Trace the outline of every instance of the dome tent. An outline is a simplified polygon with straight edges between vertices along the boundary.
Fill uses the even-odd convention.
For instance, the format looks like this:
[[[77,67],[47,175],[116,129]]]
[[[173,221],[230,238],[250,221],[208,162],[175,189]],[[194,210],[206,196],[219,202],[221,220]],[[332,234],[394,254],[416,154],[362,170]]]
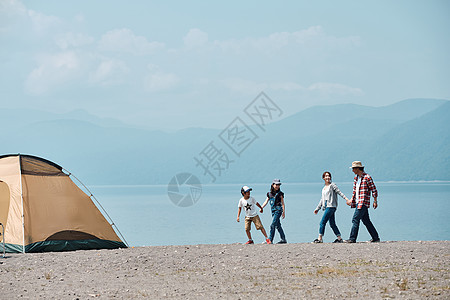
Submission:
[[[6,245],[6,252],[32,252],[65,251],[87,249],[109,249],[127,247],[117,235],[113,228],[93,202],[90,196],[83,192],[70,178],[71,174],[66,174],[61,166],[42,158],[29,155],[14,154],[0,156],[0,221],[4,227],[4,234],[1,238]]]

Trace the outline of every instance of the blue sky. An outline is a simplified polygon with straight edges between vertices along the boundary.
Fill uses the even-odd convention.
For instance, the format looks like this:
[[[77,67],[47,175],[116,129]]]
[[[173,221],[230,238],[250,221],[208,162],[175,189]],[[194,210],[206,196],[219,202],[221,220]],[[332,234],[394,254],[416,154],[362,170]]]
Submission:
[[[223,128],[263,90],[288,116],[313,105],[348,103],[378,106],[386,105],[408,98],[433,98],[450,99],[450,17],[450,2],[446,1],[154,1],[34,1],[0,0],[0,47],[1,91],[0,108],[29,108],[61,113],[81,108],[96,116],[115,118],[130,124],[165,130],[199,127]]]

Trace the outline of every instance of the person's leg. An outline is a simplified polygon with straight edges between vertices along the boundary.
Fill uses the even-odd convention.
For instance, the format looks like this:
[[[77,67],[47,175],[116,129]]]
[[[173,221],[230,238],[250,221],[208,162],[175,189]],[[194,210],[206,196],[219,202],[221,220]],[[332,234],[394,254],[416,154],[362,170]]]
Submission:
[[[331,214],[329,220],[330,227],[331,227],[334,233],[338,238],[339,240],[341,235],[339,230],[335,222],[335,216],[336,208],[330,208],[331,212]]]
[[[280,235],[280,241],[282,242],[286,242],[286,239],[284,231],[281,225],[281,221],[278,228],[278,231]]]
[[[251,234],[250,229],[251,231],[251,225],[252,221],[251,218],[245,218],[245,229],[247,236],[249,240],[252,240]]]
[[[379,240],[379,236],[378,233],[370,219],[368,209],[367,212],[361,219],[363,223],[366,227],[373,240]]]
[[[261,230],[262,233],[267,240],[268,238],[267,234],[263,226],[259,216],[258,215],[254,217],[253,216],[253,221],[255,224],[255,226],[257,230]]]
[[[281,241],[284,242],[286,241],[286,236],[285,238],[284,230],[282,228],[280,219],[282,215],[283,211],[282,209],[278,209],[275,214],[276,216],[277,221],[276,222],[275,227],[278,231],[279,232]]]
[[[356,242],[359,230],[360,221],[367,211],[367,209],[364,205],[361,209],[355,209],[355,212],[352,219],[352,226],[350,235],[349,240]]]
[[[269,238],[273,243],[277,221],[277,216],[276,211],[273,211],[272,214],[272,224],[271,222]],[[278,217],[278,222],[279,220],[279,215]]]
[[[267,234],[263,226],[261,229],[261,231],[266,239],[268,238]]]
[[[325,208],[327,209],[325,210],[322,218],[320,223],[319,230],[319,236],[318,240],[321,241],[322,241],[322,238],[325,232],[326,223],[327,223],[330,217],[330,210],[329,208]]]

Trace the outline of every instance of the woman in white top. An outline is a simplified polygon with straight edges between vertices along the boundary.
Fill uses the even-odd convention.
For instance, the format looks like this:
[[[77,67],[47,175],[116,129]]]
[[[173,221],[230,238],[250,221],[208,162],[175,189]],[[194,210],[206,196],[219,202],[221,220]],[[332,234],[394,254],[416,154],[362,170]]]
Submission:
[[[316,215],[321,208],[325,211],[321,220],[319,228],[319,237],[312,242],[315,243],[322,243],[325,230],[325,226],[328,221],[333,231],[337,238],[333,243],[339,243],[343,242],[340,232],[335,222],[335,214],[337,207],[338,203],[337,196],[338,194],[347,201],[349,200],[339,189],[336,184],[332,183],[331,178],[331,173],[327,171],[323,173],[322,177],[325,183],[325,184],[322,190],[322,196],[317,207],[314,211]]]

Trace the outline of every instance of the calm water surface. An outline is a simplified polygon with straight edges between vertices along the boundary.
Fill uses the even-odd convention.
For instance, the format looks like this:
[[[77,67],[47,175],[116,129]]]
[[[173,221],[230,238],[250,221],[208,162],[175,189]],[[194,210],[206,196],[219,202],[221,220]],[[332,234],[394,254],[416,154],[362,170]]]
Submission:
[[[167,185],[153,186],[91,186],[90,189],[114,221],[130,246],[208,244],[246,242],[246,237],[242,212],[240,224],[236,222],[238,201],[240,197],[240,185],[232,184],[203,185],[202,196],[194,206],[184,208],[175,206],[167,196]],[[370,216],[382,240],[450,240],[449,218],[446,212],[450,201],[450,182],[407,182],[403,183],[375,182],[379,193],[377,210],[369,209]],[[309,242],[317,237],[322,211],[317,215],[312,214],[321,196],[322,183],[284,183],[281,190],[285,193],[286,217],[282,223],[288,242],[296,243]],[[344,239],[348,238],[351,227],[351,220],[354,210],[347,206],[341,197],[336,214],[336,222]],[[250,184],[253,189],[252,195],[262,205],[270,184]],[[270,204],[260,216],[267,233],[271,223]],[[351,197],[352,183],[335,183],[347,197]],[[331,242],[336,238],[328,224],[323,238],[325,242]],[[371,239],[362,223],[358,239],[362,241]],[[263,242],[263,235],[252,227],[252,234],[255,242]],[[280,240],[277,233],[274,241]]]

